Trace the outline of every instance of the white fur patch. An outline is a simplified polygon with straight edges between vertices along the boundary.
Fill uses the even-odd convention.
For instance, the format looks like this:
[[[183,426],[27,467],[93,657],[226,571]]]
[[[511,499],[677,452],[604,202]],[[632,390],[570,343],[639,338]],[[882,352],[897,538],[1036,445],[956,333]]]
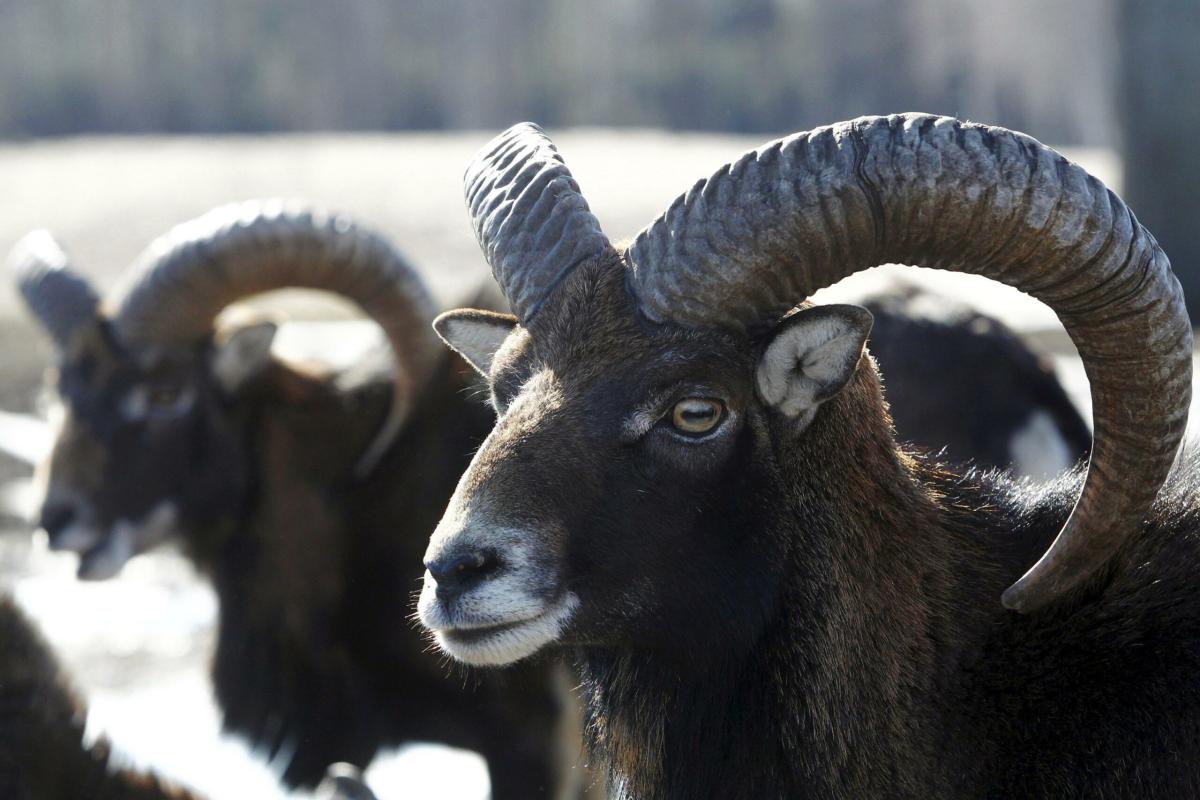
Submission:
[[[485,581],[470,592],[456,599],[453,616],[436,599],[437,582],[427,570],[418,610],[425,625],[433,629],[448,627],[473,628],[489,627],[535,617],[543,611],[544,603],[525,589],[531,578],[536,578],[538,571],[534,565],[532,548],[526,540],[529,534],[513,528],[486,528],[477,536],[465,531],[453,537],[441,551],[456,547],[464,539],[469,538],[471,548],[494,550],[502,555],[503,572]]]
[[[455,659],[476,666],[504,666],[530,656],[559,638],[564,627],[579,606],[579,598],[573,593],[568,592],[538,615],[515,624],[509,624],[489,634],[476,630],[455,628],[434,630],[435,640],[441,649]],[[472,638],[468,640],[461,637],[465,629]]]
[[[525,658],[556,639],[578,606],[578,597],[568,592],[548,601],[544,589],[556,582],[554,575],[538,562],[536,538],[530,531],[482,524],[477,524],[440,537],[437,533],[425,560],[437,559],[438,554],[466,545],[474,549],[490,549],[500,554],[501,566],[497,572],[446,604],[437,594],[437,582],[427,570],[418,606],[419,620],[434,633],[436,642],[449,655],[464,662],[477,665],[501,665]]]
[[[29,465],[35,465],[42,461],[49,453],[53,442],[54,432],[51,423],[31,415],[0,411],[0,450]]]
[[[1034,412],[1012,438],[1009,449],[1013,472],[1037,480],[1045,480],[1059,475],[1074,464],[1074,457],[1053,419],[1046,411],[1039,410]]]
[[[623,423],[621,433],[622,441],[633,442],[645,435],[661,418],[662,397],[656,395],[651,397],[636,407]]]

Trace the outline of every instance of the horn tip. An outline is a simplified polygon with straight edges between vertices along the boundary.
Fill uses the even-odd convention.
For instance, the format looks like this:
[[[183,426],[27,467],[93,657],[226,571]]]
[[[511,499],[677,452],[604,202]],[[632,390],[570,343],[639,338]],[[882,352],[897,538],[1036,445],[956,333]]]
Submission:
[[[1084,582],[1095,570],[1086,564],[1062,563],[1056,558],[1057,554],[1053,545],[1042,559],[1002,593],[1001,602],[1004,608],[1024,615],[1033,613],[1050,604]]]
[[[62,248],[47,229],[35,229],[21,237],[10,251],[7,261],[10,271],[19,278],[34,270],[53,270],[62,269],[67,266],[67,258]]]
[[[1040,603],[1032,601],[1030,595],[1025,586],[1022,579],[1008,587],[1001,595],[1001,603],[1005,609],[1023,614],[1028,614],[1040,607]]]
[[[548,138],[544,129],[538,124],[531,121],[521,121],[510,126],[499,135],[496,139],[508,139],[533,134],[539,137]]]

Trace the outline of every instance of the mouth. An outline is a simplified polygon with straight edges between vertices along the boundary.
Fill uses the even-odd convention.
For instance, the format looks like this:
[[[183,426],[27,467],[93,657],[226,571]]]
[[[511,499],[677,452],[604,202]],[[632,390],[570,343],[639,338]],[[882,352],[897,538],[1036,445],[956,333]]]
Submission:
[[[103,581],[116,577],[134,554],[134,545],[128,536],[118,531],[97,544],[80,552],[80,556],[77,572],[77,579],[89,581]]]
[[[125,563],[135,554],[134,543],[128,529],[118,525],[107,531],[94,525],[80,522],[74,522],[49,534],[43,526],[41,533],[51,551],[77,554],[79,558],[76,574],[78,579],[88,581],[100,581],[109,579],[119,574]]]
[[[557,640],[579,604],[578,597],[569,591],[534,616],[487,625],[451,625],[432,629],[436,642],[443,651],[457,660],[476,666],[498,666],[510,664],[528,657]]]
[[[77,579],[89,581],[103,581],[117,576],[130,559],[166,540],[176,530],[177,512],[173,503],[163,502],[156,506],[136,523],[126,519],[119,519],[106,529],[81,522],[74,522],[52,535],[48,534],[50,550],[73,552],[79,555]]]

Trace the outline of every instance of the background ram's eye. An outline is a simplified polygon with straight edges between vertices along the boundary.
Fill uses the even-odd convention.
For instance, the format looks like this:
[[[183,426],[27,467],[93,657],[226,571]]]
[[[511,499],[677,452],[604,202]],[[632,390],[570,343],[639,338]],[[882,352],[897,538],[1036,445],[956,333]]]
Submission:
[[[164,410],[173,409],[180,401],[182,393],[180,387],[167,385],[146,387],[146,401],[150,410]]]
[[[171,419],[181,416],[189,411],[192,404],[193,394],[190,387],[173,384],[144,384],[133,387],[125,396],[121,404],[121,412],[125,418],[134,421],[149,419]]]
[[[722,419],[724,408],[723,404],[716,400],[701,398],[687,398],[675,404],[672,413],[672,423],[675,429],[682,433],[693,436],[706,434],[714,429]]]

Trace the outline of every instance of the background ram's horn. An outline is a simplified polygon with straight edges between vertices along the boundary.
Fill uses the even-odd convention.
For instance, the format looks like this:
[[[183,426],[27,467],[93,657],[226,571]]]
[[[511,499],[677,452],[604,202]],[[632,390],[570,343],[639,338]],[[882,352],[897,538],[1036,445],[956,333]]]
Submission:
[[[58,348],[65,348],[79,328],[94,318],[99,301],[98,296],[90,284],[73,270],[66,253],[47,230],[36,230],[27,234],[17,242],[9,256],[9,267],[15,279],[20,294],[31,311],[51,336]]]

